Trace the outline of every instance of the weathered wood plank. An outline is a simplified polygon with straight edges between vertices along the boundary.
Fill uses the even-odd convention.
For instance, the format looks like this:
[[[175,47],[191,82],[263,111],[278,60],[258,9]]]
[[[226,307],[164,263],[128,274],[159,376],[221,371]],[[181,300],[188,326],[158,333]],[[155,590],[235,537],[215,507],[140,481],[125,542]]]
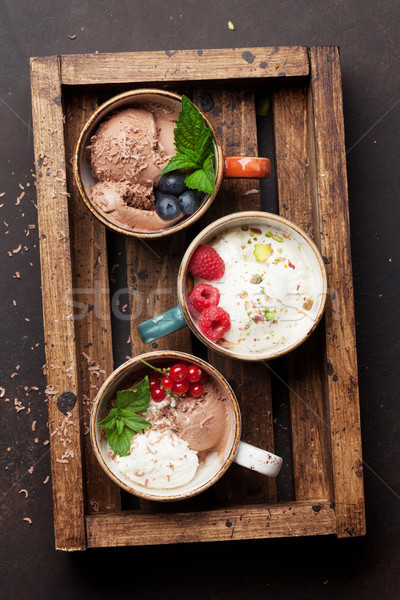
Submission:
[[[97,54],[63,55],[61,59],[61,75],[63,84],[72,85],[123,83],[143,83],[176,81],[197,80],[195,81],[252,78],[307,76],[309,72],[309,64],[306,47],[283,47],[257,48],[180,50],[149,52],[135,52],[112,54]]]
[[[89,434],[90,415],[91,407],[100,386],[113,369],[113,361],[107,255],[105,227],[94,217],[86,207],[75,184],[72,170],[68,168],[67,173],[68,188],[71,194],[72,257],[74,268],[74,301],[77,308],[75,316],[76,346],[80,369],[79,387],[82,400],[82,420],[84,428],[83,444],[85,457],[86,504],[88,512],[119,510],[121,506],[120,490],[102,470],[93,452]],[[73,95],[66,108],[67,141],[67,157],[72,158],[77,140],[83,125],[97,106],[97,97],[93,95]]]
[[[338,48],[334,47],[310,48],[311,83],[317,175],[317,208],[315,215],[320,236],[320,247],[326,263],[329,293],[325,315],[327,365],[326,374],[329,397],[334,491],[337,533],[339,537],[361,535],[365,534],[365,519],[359,399],[358,390],[354,305],[348,205],[346,163],[340,65]]]
[[[269,371],[265,366],[229,359],[209,350],[208,359],[230,382],[239,401],[243,422],[242,439],[247,442],[274,451],[271,387]],[[240,90],[233,91],[211,90],[214,106],[207,115],[219,133],[225,155],[257,155],[257,135],[254,97],[251,92]],[[220,481],[215,486],[218,503],[229,504],[243,502],[262,502],[276,500],[276,485],[274,480],[237,466],[233,465]],[[216,199],[201,221],[202,227],[225,215],[242,210],[260,210],[260,186],[258,180],[224,180]],[[201,97],[202,92],[197,92],[197,98]],[[251,190],[251,194],[245,194]]]
[[[144,545],[252,539],[317,535],[326,535],[335,533],[335,519],[333,507],[325,500],[316,500],[312,501],[250,506],[191,513],[140,514],[132,511],[125,511],[111,515],[89,515],[86,519],[88,547],[102,547]]]
[[[130,333],[132,357],[152,349],[172,349],[191,353],[191,347],[190,332],[189,328],[181,329],[158,340],[151,345],[145,344],[141,341],[137,331],[137,325],[144,321],[162,313],[178,304],[177,295],[177,276],[181,260],[186,248],[186,240],[185,231],[159,240],[146,241],[126,237],[127,279],[130,296],[129,310],[131,317]]]
[[[296,499],[301,500],[316,497],[331,497],[331,467],[329,443],[329,423],[328,410],[324,399],[323,376],[325,355],[323,334],[321,327],[299,348],[289,354],[287,358],[294,474]],[[310,236],[314,238],[313,217],[313,198],[316,192],[312,172],[314,160],[314,140],[308,128],[307,88],[298,87],[294,88],[282,88],[275,93],[273,101],[274,121],[275,157],[279,206],[280,214],[294,222],[305,230]]]
[[[73,405],[79,391],[74,322],[72,312],[72,273],[70,239],[70,227],[66,186],[66,170],[64,144],[63,112],[61,104],[61,88],[58,58],[31,60],[32,109],[34,132],[34,145],[37,180],[37,194],[43,309],[47,371],[50,444],[54,515],[55,544],[57,549],[76,550],[85,548],[85,535],[80,416],[80,400]],[[69,404],[70,412],[63,414],[56,404],[62,394],[61,400],[65,406]]]

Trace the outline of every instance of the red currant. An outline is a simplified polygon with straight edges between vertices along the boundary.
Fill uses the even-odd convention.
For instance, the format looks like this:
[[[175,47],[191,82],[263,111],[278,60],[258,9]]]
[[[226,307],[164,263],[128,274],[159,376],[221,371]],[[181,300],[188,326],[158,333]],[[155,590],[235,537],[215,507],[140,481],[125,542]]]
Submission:
[[[160,383],[159,379],[155,378],[156,377],[153,377],[149,378],[149,387],[150,391],[154,388],[159,387]]]
[[[170,378],[175,382],[180,382],[185,380],[187,376],[187,369],[184,364],[179,363],[172,366],[172,367],[169,374]]]
[[[204,387],[201,384],[197,383],[190,386],[190,393],[192,397],[197,398],[198,398],[203,395],[204,391]]]
[[[188,392],[189,388],[189,382],[185,381],[180,381],[182,382],[175,382],[172,388],[172,392],[177,395],[180,396]]]
[[[169,377],[163,377],[161,380],[161,384],[163,388],[167,389],[171,389],[173,387],[174,381]]]
[[[153,387],[151,391],[151,395],[152,399],[156,402],[160,402],[165,399],[166,393],[162,388],[158,387]]]
[[[190,383],[195,383],[199,382],[202,376],[202,371],[197,365],[191,364],[188,368],[188,379]]]

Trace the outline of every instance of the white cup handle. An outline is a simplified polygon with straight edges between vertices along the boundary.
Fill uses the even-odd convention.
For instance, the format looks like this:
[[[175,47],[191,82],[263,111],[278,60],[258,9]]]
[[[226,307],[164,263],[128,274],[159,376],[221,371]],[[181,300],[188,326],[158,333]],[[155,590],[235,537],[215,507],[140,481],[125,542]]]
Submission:
[[[281,457],[275,455],[270,452],[261,449],[240,440],[234,462],[249,469],[257,471],[259,473],[272,477],[276,477],[280,471],[283,461]]]

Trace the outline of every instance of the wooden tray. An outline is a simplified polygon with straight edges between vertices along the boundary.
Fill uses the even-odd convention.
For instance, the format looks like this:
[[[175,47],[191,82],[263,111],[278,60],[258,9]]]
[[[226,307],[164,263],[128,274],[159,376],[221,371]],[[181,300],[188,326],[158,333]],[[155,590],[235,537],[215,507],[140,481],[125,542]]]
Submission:
[[[73,550],[96,547],[331,534],[341,537],[364,535],[365,523],[354,312],[340,64],[337,47],[284,47],[80,55],[31,59],[33,115],[48,387],[55,536],[56,549]],[[208,358],[230,381],[238,397],[243,415],[243,439],[284,455],[286,464],[275,482],[234,465],[214,487],[195,499],[173,504],[143,502],[120,491],[101,470],[93,456],[87,431],[91,404],[102,381],[122,361],[145,350],[136,333],[137,323],[176,304],[176,274],[186,245],[202,227],[223,214],[261,207],[259,182],[248,180],[225,181],[216,200],[201,222],[184,233],[151,244],[111,234],[88,213],[74,185],[69,161],[80,129],[98,103],[122,90],[147,86],[161,87],[192,94],[221,134],[226,154],[257,155],[258,149],[255,90],[267,91],[272,99],[273,126],[266,143],[274,144],[277,210],[307,231],[321,249],[328,275],[329,295],[324,319],[310,339],[285,359],[255,365],[228,360],[209,351]],[[207,357],[207,352],[185,329],[154,343],[152,347],[178,349]],[[268,183],[267,208],[274,210],[273,183]]]

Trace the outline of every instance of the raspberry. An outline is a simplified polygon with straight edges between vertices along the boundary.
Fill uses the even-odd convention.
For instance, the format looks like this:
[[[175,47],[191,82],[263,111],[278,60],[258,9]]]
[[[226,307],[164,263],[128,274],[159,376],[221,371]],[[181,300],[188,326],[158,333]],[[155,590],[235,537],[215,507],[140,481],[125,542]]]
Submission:
[[[199,284],[188,294],[187,301],[189,309],[192,312],[202,313],[203,310],[212,306],[217,306],[219,302],[220,298],[219,290],[211,285],[207,284]]]
[[[224,274],[225,270],[225,263],[216,250],[206,245],[200,245],[195,250],[190,260],[188,268],[194,277],[199,277],[208,280],[220,279]]]
[[[229,330],[231,323],[229,314],[222,308],[217,306],[213,306],[204,310],[200,316],[198,324],[201,331],[209,340],[216,341],[223,337],[225,333]]]

